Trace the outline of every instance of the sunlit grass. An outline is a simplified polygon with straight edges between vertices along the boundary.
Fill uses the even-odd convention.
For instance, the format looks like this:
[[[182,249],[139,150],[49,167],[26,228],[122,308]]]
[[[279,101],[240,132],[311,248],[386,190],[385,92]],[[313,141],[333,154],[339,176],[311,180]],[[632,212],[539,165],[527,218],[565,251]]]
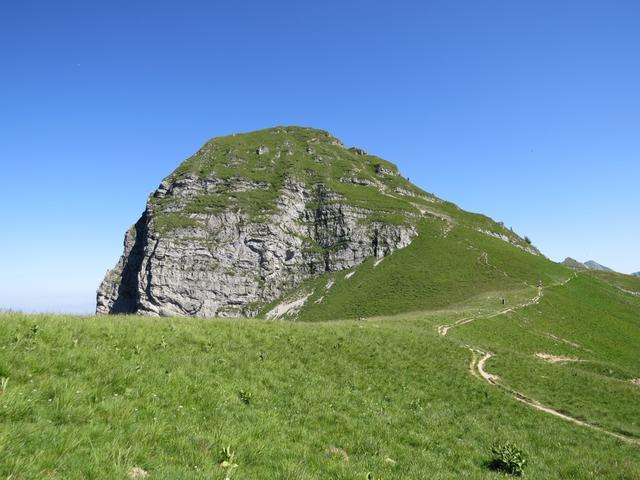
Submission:
[[[383,478],[501,478],[486,467],[494,443],[510,441],[528,454],[527,475],[531,478],[634,478],[640,475],[637,448],[536,412],[468,374],[469,352],[455,336],[439,337],[434,326],[465,314],[464,304],[446,311],[360,321],[300,323],[231,320],[158,319],[135,317],[92,318],[9,314],[1,316],[0,375],[10,380],[0,398],[0,475],[11,478],[125,478],[132,467],[142,468],[154,478],[250,478],[342,478],[346,479]],[[488,308],[479,296],[468,309]],[[233,461],[220,457],[224,448],[233,453]],[[223,462],[238,465],[231,470]]]

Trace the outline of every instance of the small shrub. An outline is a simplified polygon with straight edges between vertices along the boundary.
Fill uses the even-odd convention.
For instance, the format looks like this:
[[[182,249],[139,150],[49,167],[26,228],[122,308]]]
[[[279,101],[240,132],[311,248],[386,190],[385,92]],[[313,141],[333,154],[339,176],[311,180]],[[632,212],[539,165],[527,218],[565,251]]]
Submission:
[[[225,470],[225,480],[229,480],[235,469],[238,468],[238,464],[235,461],[235,457],[236,455],[229,445],[221,450],[220,455],[220,467]]]
[[[489,464],[489,468],[496,471],[502,472],[516,476],[522,476],[524,473],[524,468],[526,464],[526,459],[523,452],[514,445],[508,442],[504,443],[498,443],[493,446],[491,450],[493,457]]]
[[[532,240],[527,236],[525,236],[524,239],[526,243],[530,245],[532,244]]]
[[[243,403],[248,405],[251,401],[252,397],[251,393],[244,390],[240,390],[238,393],[239,398]]]

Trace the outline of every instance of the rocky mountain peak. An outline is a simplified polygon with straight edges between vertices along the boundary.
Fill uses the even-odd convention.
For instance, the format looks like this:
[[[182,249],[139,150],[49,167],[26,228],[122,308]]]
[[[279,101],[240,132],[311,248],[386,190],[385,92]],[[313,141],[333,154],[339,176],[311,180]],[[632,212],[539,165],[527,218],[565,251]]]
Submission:
[[[255,316],[266,305],[307,280],[321,274],[353,268],[371,257],[381,258],[407,246],[417,234],[416,224],[424,215],[441,220],[445,234],[460,221],[480,232],[498,238],[535,254],[539,253],[519,237],[486,217],[464,212],[417,187],[401,176],[394,164],[357,148],[346,149],[340,140],[323,130],[299,127],[275,127],[263,130],[212,139],[165,178],[150,196],[141,218],[125,235],[124,252],[115,268],[108,272],[97,293],[97,313],[137,313],[150,315]]]
[[[577,269],[587,269],[588,267],[584,264],[573,258],[569,257],[567,257],[561,264],[567,267]]]
[[[588,269],[600,271],[612,272],[614,271],[610,268],[600,264],[597,262],[593,260],[588,260],[590,261],[584,262],[584,264]]]

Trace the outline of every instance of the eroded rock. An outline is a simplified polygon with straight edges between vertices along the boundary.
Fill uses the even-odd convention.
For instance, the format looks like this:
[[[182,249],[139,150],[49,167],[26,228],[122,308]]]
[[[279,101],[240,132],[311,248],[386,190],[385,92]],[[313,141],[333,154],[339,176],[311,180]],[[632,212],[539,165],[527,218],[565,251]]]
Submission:
[[[321,186],[312,188],[288,178],[275,199],[273,211],[260,221],[253,219],[247,212],[231,207],[217,211],[192,213],[183,218],[181,227],[170,231],[163,231],[153,205],[149,205],[139,221],[125,234],[124,253],[114,269],[108,272],[97,293],[97,314],[134,313],[156,316],[211,316],[234,317],[256,315],[262,306],[278,298],[307,279],[323,273],[350,269],[372,256],[380,258],[408,245],[416,234],[415,227],[408,225],[394,225],[368,220],[369,210],[347,204],[340,196]],[[264,190],[267,185],[241,178],[221,179],[186,175],[171,183],[163,182],[152,197],[161,198],[172,196],[173,206],[164,211],[183,214],[192,201],[222,188],[230,193]]]

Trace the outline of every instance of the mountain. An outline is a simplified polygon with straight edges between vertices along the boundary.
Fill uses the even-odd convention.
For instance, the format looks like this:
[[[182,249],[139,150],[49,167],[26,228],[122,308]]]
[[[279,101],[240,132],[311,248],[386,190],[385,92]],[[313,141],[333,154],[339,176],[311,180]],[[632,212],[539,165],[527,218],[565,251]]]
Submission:
[[[151,194],[140,220],[125,234],[124,253],[115,267],[106,275],[97,292],[97,313],[137,313],[156,316],[172,315],[240,317],[262,315],[267,317],[294,316],[313,305],[316,311],[326,306],[321,288],[308,282],[323,280],[326,292],[343,292],[345,296],[333,299],[329,311],[339,317],[398,312],[426,307],[443,306],[493,288],[518,285],[521,281],[502,273],[510,263],[521,270],[519,275],[537,283],[541,264],[552,267],[530,243],[486,216],[466,212],[407,181],[394,164],[357,148],[347,148],[327,131],[298,127],[277,127],[264,130],[214,138],[163,180],[157,190]],[[412,246],[393,266],[399,278],[391,286],[344,293],[337,273],[355,268],[370,260],[377,268],[378,262]],[[272,303],[302,286],[309,287],[282,305]]]
[[[588,267],[584,264],[570,257],[567,257],[561,264],[567,267],[575,269],[587,269]]]
[[[632,273],[631,275],[633,276],[640,277],[640,271],[638,272]]]
[[[583,264],[589,269],[593,270],[609,272],[615,271],[611,269],[596,262],[592,260],[587,261]]]
[[[567,267],[574,269],[582,270],[586,269],[595,271],[608,272],[613,272],[615,271],[592,260],[582,263],[568,256],[561,264]]]

